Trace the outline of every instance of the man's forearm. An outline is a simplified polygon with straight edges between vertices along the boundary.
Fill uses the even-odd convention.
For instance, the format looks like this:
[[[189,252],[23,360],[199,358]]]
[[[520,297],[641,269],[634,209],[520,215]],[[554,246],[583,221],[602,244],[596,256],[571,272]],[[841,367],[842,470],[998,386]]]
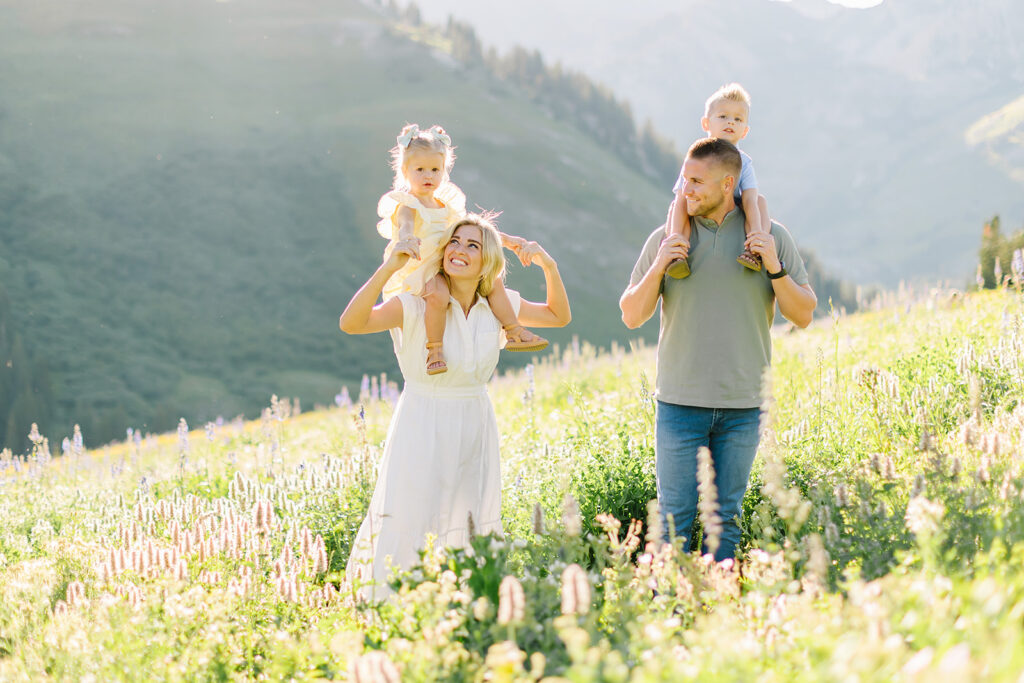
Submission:
[[[638,283],[627,288],[620,299],[620,307],[624,324],[631,329],[637,328],[650,319],[656,310],[661,291],[661,282],[664,275],[656,261]]]
[[[817,305],[817,299],[812,289],[807,285],[800,286],[788,275],[772,282],[780,312],[788,320],[799,327],[804,328],[808,326],[812,320],[814,311]]]

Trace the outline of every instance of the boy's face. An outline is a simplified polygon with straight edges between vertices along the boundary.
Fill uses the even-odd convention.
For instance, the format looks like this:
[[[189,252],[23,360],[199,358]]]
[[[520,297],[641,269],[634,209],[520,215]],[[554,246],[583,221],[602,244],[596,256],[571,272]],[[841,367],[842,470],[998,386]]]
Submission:
[[[719,100],[712,105],[708,116],[702,118],[701,122],[703,130],[707,132],[709,136],[724,139],[735,145],[746,136],[749,130],[748,120],[749,112],[747,105],[742,102],[727,100]]]

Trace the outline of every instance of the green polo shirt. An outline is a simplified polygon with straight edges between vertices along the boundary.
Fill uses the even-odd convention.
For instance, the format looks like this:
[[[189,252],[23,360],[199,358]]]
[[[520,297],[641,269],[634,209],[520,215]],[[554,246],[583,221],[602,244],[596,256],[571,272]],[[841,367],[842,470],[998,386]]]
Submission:
[[[735,259],[743,250],[745,218],[740,207],[727,214],[720,227],[706,218],[694,218],[689,257],[691,275],[681,280],[664,276],[661,286],[661,313],[657,360],[656,399],[668,403],[707,408],[753,408],[762,405],[761,388],[762,376],[771,359],[770,329],[775,309],[774,290],[764,271],[754,272],[740,265]],[[773,222],[771,231],[780,257],[795,282],[804,286],[808,281],[805,267],[790,233],[780,224]],[[662,226],[649,236],[631,275],[631,284],[637,284],[653,264],[665,234]]]

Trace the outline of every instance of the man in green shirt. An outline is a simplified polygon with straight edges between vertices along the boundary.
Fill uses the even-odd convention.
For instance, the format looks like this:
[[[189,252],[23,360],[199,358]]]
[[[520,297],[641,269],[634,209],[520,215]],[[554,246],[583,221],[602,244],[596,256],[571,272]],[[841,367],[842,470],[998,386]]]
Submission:
[[[726,140],[706,137],[691,145],[682,168],[684,207],[693,218],[690,243],[677,235],[666,237],[664,227],[654,231],[647,240],[620,303],[624,323],[633,330],[651,318],[661,301],[661,320],[657,358],[656,463],[658,498],[666,523],[666,541],[671,526],[687,548],[697,508],[696,453],[701,445],[711,450],[723,526],[716,561],[733,557],[741,536],[738,520],[759,438],[762,376],[771,358],[770,327],[777,303],[782,315],[801,328],[810,324],[817,302],[793,239],[784,227],[773,222],[771,232],[745,236],[743,210],[734,203],[733,188],[742,168],[739,150]],[[752,271],[737,264],[735,257],[745,246],[762,258],[763,271]],[[665,278],[665,269],[676,259],[688,257],[692,274],[686,279]]]

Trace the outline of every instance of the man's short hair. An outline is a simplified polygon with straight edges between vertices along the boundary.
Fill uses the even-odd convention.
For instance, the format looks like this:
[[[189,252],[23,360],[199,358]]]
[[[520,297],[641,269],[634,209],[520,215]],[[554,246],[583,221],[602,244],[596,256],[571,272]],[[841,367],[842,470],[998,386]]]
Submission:
[[[721,101],[729,101],[740,102],[744,104],[749,112],[751,105],[750,97],[747,91],[738,83],[730,83],[722,86],[707,99],[705,105],[704,117],[710,117],[712,107],[717,103]]]
[[[742,167],[742,162],[739,150],[735,145],[725,139],[713,138],[702,138],[691,145],[687,153],[687,157],[698,160],[711,159],[717,164],[724,166],[727,174],[731,175],[738,181]]]

